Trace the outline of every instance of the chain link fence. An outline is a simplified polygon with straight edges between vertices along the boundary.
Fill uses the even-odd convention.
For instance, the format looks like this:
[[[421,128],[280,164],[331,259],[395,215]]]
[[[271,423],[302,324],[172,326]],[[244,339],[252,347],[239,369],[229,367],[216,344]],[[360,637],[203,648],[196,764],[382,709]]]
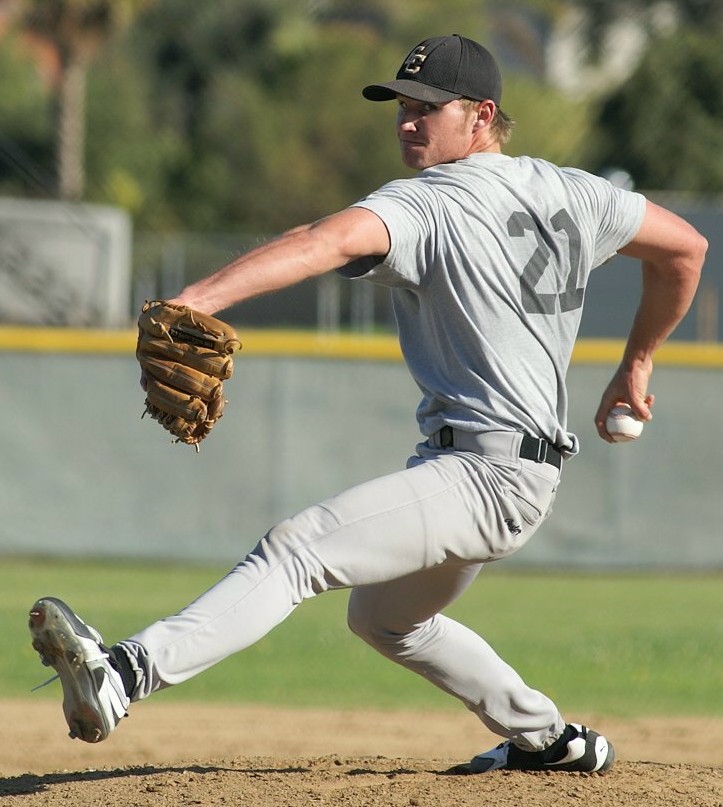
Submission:
[[[388,290],[366,282],[351,282],[332,274],[268,296],[249,301],[230,310],[229,319],[245,327],[313,328],[326,332],[351,331],[365,333],[395,331],[395,323]],[[140,233],[135,240],[133,311],[137,311],[144,300],[174,296],[187,284],[202,277],[256,244],[259,240],[248,236],[223,234],[175,234],[169,237]],[[652,194],[653,199],[669,206],[697,227],[709,241],[709,252],[698,294],[690,311],[671,338],[675,340],[698,342],[718,342],[721,338],[720,323],[723,317],[723,204],[701,203],[693,204]],[[632,321],[640,295],[640,274],[634,261],[620,256],[591,274],[579,337],[589,339],[625,339]]]

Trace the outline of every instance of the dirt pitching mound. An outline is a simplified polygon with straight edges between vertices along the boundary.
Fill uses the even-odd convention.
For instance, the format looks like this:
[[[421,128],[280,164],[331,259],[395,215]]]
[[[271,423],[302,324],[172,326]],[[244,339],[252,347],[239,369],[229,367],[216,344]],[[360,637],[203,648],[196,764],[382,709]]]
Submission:
[[[175,705],[161,702],[136,705],[131,718],[105,742],[95,746],[69,740],[58,703],[39,701],[0,701],[3,717],[0,733],[0,795],[4,807],[51,807],[57,805],[120,807],[176,807],[180,805],[243,805],[247,807],[298,807],[312,805],[343,805],[347,807],[480,807],[549,807],[580,803],[589,807],[639,804],[648,807],[723,807],[723,720],[645,719],[625,721],[594,716],[574,716],[608,735],[616,746],[619,761],[607,775],[497,772],[478,776],[449,775],[448,768],[497,742],[465,712],[370,712],[269,709],[258,707]]]

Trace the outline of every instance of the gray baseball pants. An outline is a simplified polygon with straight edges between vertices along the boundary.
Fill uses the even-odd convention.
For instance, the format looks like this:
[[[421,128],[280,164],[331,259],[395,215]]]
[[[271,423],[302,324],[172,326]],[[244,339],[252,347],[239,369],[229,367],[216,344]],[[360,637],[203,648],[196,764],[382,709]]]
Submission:
[[[330,589],[351,588],[348,613],[349,627],[383,655],[416,672],[460,700],[492,731],[532,751],[546,747],[562,732],[565,723],[553,701],[532,688],[475,633],[439,612],[463,593],[487,562],[504,558],[524,545],[551,510],[560,474],[555,466],[519,458],[520,433],[498,432],[475,435],[455,431],[453,448],[442,449],[436,436],[419,445],[405,470],[364,483],[311,507],[276,525],[228,575],[176,615],[162,620],[117,645],[128,654],[138,682],[132,700],[140,700],[158,689],[183,682],[262,638],[305,600]]]

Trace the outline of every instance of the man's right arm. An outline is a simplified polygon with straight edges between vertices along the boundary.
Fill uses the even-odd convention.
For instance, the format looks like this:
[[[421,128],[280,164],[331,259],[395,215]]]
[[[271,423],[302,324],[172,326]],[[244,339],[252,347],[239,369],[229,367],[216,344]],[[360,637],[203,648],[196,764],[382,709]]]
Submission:
[[[641,227],[633,239],[619,254],[641,259],[643,284],[641,299],[626,345],[622,361],[602,397],[595,419],[599,436],[611,443],[604,424],[609,408],[620,402],[627,402],[642,420],[650,420],[653,397],[648,391],[648,383],[653,367],[652,357],[657,348],[664,342],[689,310],[697,288],[707,248],[707,241],[686,221],[669,211],[648,201],[646,211]]]

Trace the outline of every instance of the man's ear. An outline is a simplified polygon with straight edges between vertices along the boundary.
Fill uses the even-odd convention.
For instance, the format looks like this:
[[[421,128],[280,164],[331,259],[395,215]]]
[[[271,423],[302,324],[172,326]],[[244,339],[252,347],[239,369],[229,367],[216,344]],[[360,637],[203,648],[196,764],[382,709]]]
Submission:
[[[489,100],[479,102],[477,106],[474,125],[474,129],[477,130],[484,128],[492,122],[496,113],[496,106],[493,101]]]

